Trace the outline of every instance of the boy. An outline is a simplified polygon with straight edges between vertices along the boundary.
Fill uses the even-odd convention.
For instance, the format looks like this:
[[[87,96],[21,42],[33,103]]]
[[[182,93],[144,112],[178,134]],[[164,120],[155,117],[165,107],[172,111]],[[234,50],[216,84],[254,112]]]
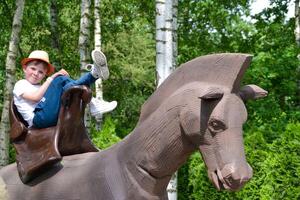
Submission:
[[[89,86],[95,82],[99,78],[106,80],[109,74],[105,55],[100,51],[96,50],[92,51],[92,57],[94,64],[92,67],[90,72],[85,74],[77,80],[71,79],[66,71],[62,69],[50,76],[54,72],[54,68],[50,63],[48,53],[40,50],[36,50],[31,52],[28,58],[23,59],[21,62],[25,76],[25,79],[20,80],[14,85],[13,94],[14,102],[19,112],[28,124],[28,127],[44,128],[56,125],[60,107],[61,96],[63,92],[72,86],[79,85],[84,85]],[[90,103],[91,115],[94,116],[112,111],[117,105],[116,101],[109,102],[101,101],[93,97]],[[49,76],[44,83],[40,84],[47,74]]]

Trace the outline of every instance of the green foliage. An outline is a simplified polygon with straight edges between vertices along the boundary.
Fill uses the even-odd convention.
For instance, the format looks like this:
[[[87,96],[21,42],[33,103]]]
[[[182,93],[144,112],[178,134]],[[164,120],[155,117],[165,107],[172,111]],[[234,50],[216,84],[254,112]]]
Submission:
[[[287,5],[288,1],[273,1],[273,7],[266,9],[261,13],[253,17],[255,23],[245,22],[241,15],[248,14],[247,5],[240,1],[233,1],[243,10],[237,12],[230,7],[230,3],[208,1],[182,1],[184,6],[181,7],[179,35],[180,41],[179,50],[181,54],[178,60],[183,61],[199,55],[217,52],[242,52],[249,53],[254,55],[252,63],[243,80],[243,84],[256,84],[269,91],[268,97],[261,100],[247,102],[248,120],[245,126],[245,144],[247,159],[254,170],[254,177],[240,192],[234,193],[216,191],[208,180],[205,168],[198,154],[194,155],[180,171],[184,171],[185,176],[179,176],[179,199],[299,199],[299,171],[300,167],[299,144],[300,131],[299,126],[300,116],[299,105],[300,99],[297,83],[299,79],[299,61],[297,57],[300,48],[296,46],[294,34],[294,19],[286,20]],[[214,4],[222,4],[217,7],[211,6]]]
[[[51,37],[52,39],[50,20],[50,0],[46,1],[38,1],[26,2],[24,12],[20,47],[21,53],[20,57],[23,58],[29,55],[30,52],[36,49],[46,50],[49,54],[50,60],[56,67],[58,69],[64,68],[69,72],[72,77],[77,77],[80,73],[78,47],[80,16],[80,6],[79,2],[73,1],[57,1],[58,17],[58,31],[60,48],[59,51],[51,47]]]
[[[93,143],[99,148],[101,149],[105,149],[116,143],[121,140],[115,133],[116,133],[115,130],[116,129],[114,120],[110,117],[106,117],[105,123],[102,126],[102,127],[101,131],[96,131],[95,127],[92,128],[91,134]]]
[[[5,64],[10,35],[11,33],[13,15],[13,11],[11,10],[15,9],[15,2],[13,1],[4,1],[3,3],[2,1],[0,8],[0,12],[1,16],[5,16],[7,17],[2,17],[0,25],[1,38],[0,39],[0,46],[3,48],[0,48],[0,88],[3,88],[5,83]],[[3,102],[3,89],[0,89],[0,111],[2,110]]]
[[[179,1],[178,16],[178,20],[179,26],[178,30],[179,56],[179,63],[185,62],[193,58],[211,53],[222,52],[248,52],[249,48],[251,44],[248,38],[253,34],[253,26],[243,20],[243,16],[249,12],[247,8],[249,1],[215,1],[211,0],[199,1],[190,1],[183,0]]]
[[[250,133],[247,133],[246,142],[247,159],[254,170],[254,176],[242,191],[238,193],[238,197],[243,200],[246,196],[249,199],[299,199],[300,195],[300,190],[299,186],[300,182],[300,162],[299,158],[300,154],[300,122],[287,124],[284,131],[280,132],[280,136],[271,143],[269,145],[263,138],[263,131],[258,131]]]
[[[191,158],[189,158],[189,160],[182,166],[181,167],[177,172],[178,173],[177,178],[177,185],[178,195],[177,199],[179,200],[183,200],[188,198],[192,192],[190,191],[188,186],[189,182],[189,176],[190,178],[189,169],[189,165]]]
[[[21,39],[21,43],[20,45],[22,50],[21,52],[21,58],[27,57],[32,50],[39,49],[49,50],[51,47],[51,31],[49,30],[50,26],[49,7],[49,1],[45,2],[39,1],[31,2],[30,1],[25,3],[23,18],[22,24]],[[34,12],[38,10],[40,12]]]
[[[113,116],[118,120],[116,126],[116,130],[119,136],[122,137],[126,136],[136,125],[139,115],[141,106],[152,93],[155,87],[155,45],[151,34],[147,33],[147,30],[139,29],[142,23],[143,22],[137,21],[130,30],[125,30],[116,34],[114,40],[106,42],[103,47],[108,59],[108,63],[111,70],[110,80],[104,85],[105,99],[116,99],[118,102],[118,106]]]
[[[212,200],[231,199],[235,199],[235,193],[226,192],[226,191],[217,192],[214,188],[212,184],[209,180],[207,175],[205,166],[200,157],[200,155],[197,151],[191,158],[189,164],[189,176],[188,191],[190,191],[190,196],[189,194],[187,199],[203,199]]]
[[[290,123],[285,126],[285,130],[279,133],[280,136],[271,143],[266,142],[264,136],[265,135],[264,130],[255,129],[245,133],[245,148],[248,162],[253,167],[254,175],[250,182],[240,191],[235,193],[223,191],[219,192],[212,186],[207,176],[206,169],[199,153],[194,154],[190,159],[187,165],[183,169],[188,175],[189,180],[187,185],[183,189],[184,196],[179,195],[180,199],[205,199],[209,200],[230,199],[239,199],[243,200],[247,199],[251,200],[256,199],[266,199],[299,199],[300,197],[300,142],[300,122],[295,123]]]
[[[16,153],[15,149],[12,145],[11,143],[9,146],[9,163],[12,163],[16,161]]]

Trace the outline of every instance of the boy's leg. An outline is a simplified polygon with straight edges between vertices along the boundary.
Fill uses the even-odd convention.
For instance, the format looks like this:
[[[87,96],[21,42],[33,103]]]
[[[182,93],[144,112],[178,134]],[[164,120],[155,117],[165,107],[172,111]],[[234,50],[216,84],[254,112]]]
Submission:
[[[110,112],[116,108],[117,104],[117,101],[107,102],[103,100],[101,101],[93,97],[91,100],[90,105],[90,111],[92,116],[96,117],[98,115],[102,115],[102,114]]]
[[[107,63],[106,56],[99,50],[93,50],[91,54],[93,62],[92,72],[91,70],[91,72],[94,77],[104,79],[102,80],[107,80],[109,76],[109,71]]]
[[[63,91],[64,91],[73,86],[80,85],[85,85],[89,87],[91,84],[95,83],[95,81],[99,78],[103,78],[101,79],[105,80],[108,78],[109,74],[109,70],[107,64],[106,58],[104,54],[101,51],[97,50],[93,50],[92,52],[92,56],[93,64],[90,72],[83,75],[77,80],[69,82],[69,83],[64,86]]]
[[[38,104],[36,108],[35,109],[35,115],[33,119],[33,123],[34,127],[39,128],[44,128],[52,126],[56,126],[61,103],[61,96],[63,92],[63,87],[68,83],[73,81],[70,77],[66,76],[58,76],[52,81],[44,95],[44,96]]]
[[[73,80],[69,82],[63,87],[63,91],[64,91],[73,86],[80,85],[85,85],[89,87],[91,84],[96,83],[94,82],[98,79],[96,78],[94,78],[91,73],[87,73],[83,75],[78,79],[77,80]]]

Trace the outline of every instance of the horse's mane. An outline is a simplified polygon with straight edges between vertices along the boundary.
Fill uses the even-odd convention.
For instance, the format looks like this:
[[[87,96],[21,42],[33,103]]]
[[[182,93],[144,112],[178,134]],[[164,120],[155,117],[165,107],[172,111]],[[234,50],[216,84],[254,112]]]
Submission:
[[[218,54],[203,56],[194,59],[188,62],[183,64],[172,73],[157,89],[149,98],[144,104],[142,108],[139,123],[145,119],[161,105],[164,101],[166,99],[180,88],[185,85],[192,82],[204,82],[222,86],[228,88],[231,92],[235,93],[239,90],[241,81],[245,71],[249,65],[252,58],[252,56],[248,54],[228,53],[221,53],[223,54]],[[212,67],[215,70],[211,70]]]

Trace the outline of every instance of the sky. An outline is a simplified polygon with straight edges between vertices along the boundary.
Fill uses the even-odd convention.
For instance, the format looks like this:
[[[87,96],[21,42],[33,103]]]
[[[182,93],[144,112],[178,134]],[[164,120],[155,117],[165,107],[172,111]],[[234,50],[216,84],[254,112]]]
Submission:
[[[254,2],[251,6],[251,13],[252,15],[256,14],[260,12],[265,8],[269,6],[269,0],[254,0]],[[290,6],[289,4],[289,9],[287,17],[290,18],[294,16],[294,1],[291,1]]]

